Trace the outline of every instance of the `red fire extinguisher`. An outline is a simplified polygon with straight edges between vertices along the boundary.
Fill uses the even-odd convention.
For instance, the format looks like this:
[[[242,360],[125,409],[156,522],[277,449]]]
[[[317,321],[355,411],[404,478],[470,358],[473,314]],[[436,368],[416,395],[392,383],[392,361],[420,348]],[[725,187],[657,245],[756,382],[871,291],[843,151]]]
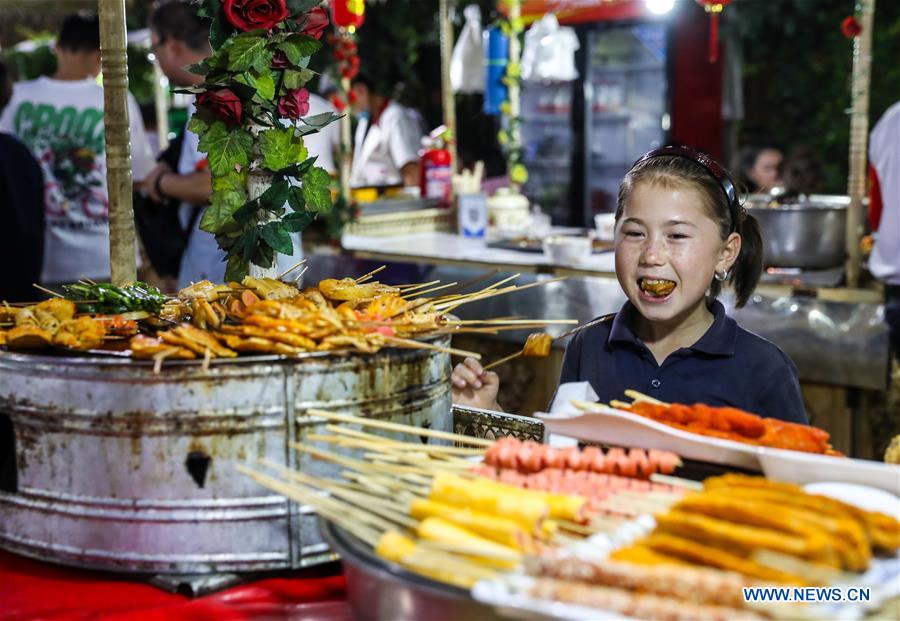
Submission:
[[[452,180],[452,164],[451,155],[446,146],[445,127],[441,126],[433,131],[423,142],[424,148],[421,154],[420,167],[420,190],[422,198],[437,199],[440,206],[445,207],[449,206]]]

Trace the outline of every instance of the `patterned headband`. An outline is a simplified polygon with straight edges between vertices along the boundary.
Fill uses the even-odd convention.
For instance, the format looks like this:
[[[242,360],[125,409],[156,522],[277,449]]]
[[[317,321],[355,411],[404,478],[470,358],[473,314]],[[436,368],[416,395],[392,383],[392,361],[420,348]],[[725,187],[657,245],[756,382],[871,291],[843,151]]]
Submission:
[[[718,183],[725,195],[732,220],[731,224],[732,232],[736,230],[742,219],[743,211],[738,201],[736,189],[733,182],[721,166],[711,157],[707,154],[694,148],[683,146],[669,145],[650,151],[637,160],[632,167],[632,169],[650,159],[663,156],[672,156],[686,158],[703,167]]]

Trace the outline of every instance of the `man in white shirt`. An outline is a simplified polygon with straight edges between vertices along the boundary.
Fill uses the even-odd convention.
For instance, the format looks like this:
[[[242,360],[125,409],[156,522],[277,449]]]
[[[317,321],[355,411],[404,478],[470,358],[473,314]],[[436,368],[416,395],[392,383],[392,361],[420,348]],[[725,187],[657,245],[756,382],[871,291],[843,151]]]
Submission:
[[[102,281],[110,279],[108,201],[106,171],[103,88],[95,80],[100,72],[99,22],[95,15],[75,14],[65,18],[55,45],[58,67],[54,75],[16,84],[9,104],[0,118],[0,130],[14,134],[27,146],[41,165],[44,175],[45,242],[42,282],[51,285],[71,282],[83,277]],[[129,93],[128,104],[132,151],[133,179],[138,182],[144,179],[153,165],[152,154],[136,101]]]
[[[885,282],[885,318],[890,327],[892,347],[895,355],[900,359],[900,101],[886,111],[871,132],[869,150],[870,164],[876,176],[875,186],[880,187],[880,199],[882,209],[875,237],[875,242],[869,261],[869,268],[873,276]]]
[[[419,186],[419,151],[424,133],[420,115],[413,109],[405,107],[376,90],[371,80],[361,74],[353,80],[352,90],[356,98],[354,109],[360,116],[356,131],[350,182],[352,187],[403,185],[407,186]]]

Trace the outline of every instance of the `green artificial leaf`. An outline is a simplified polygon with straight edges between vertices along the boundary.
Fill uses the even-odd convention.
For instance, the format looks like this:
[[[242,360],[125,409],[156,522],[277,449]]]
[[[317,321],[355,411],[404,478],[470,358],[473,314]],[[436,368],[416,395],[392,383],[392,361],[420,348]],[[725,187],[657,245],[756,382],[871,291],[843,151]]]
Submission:
[[[268,244],[263,241],[261,241],[251,260],[256,265],[265,268],[273,266],[275,262],[275,252]]]
[[[306,158],[304,161],[297,164],[293,164],[276,172],[276,174],[288,177],[300,178],[314,165],[318,158],[318,156],[314,156]]]
[[[217,15],[221,5],[220,0],[202,0],[197,10],[197,16],[204,18],[212,18]]]
[[[220,248],[226,251],[230,251],[235,245],[240,237],[240,230],[229,230],[226,232],[222,232],[215,235],[216,242]]]
[[[266,71],[261,75],[257,76],[252,73],[244,74],[249,76],[249,85],[256,89],[256,93],[261,101],[270,101],[274,99],[275,95],[275,82],[270,72]]]
[[[249,262],[243,259],[240,255],[235,254],[228,257],[225,275],[225,280],[231,282],[242,282],[244,278],[248,275],[249,269]]]
[[[304,13],[319,4],[321,0],[287,0],[286,5],[293,16],[299,13]]]
[[[292,186],[290,189],[288,200],[291,209],[298,213],[306,213],[306,202],[303,193],[302,187],[298,186]]]
[[[265,190],[258,200],[262,208],[271,211],[282,207],[288,200],[290,186],[287,180],[283,179],[275,183]]]
[[[255,199],[244,204],[232,214],[235,221],[242,223],[249,222],[256,214],[260,210],[259,199]]]
[[[198,149],[208,155],[209,166],[214,176],[223,175],[230,171],[234,171],[237,165],[244,167],[248,165],[254,137],[248,132],[237,128],[230,128],[220,121],[216,121],[210,126],[209,130],[200,136]]]
[[[292,164],[297,163],[305,159],[308,153],[301,138],[294,136],[293,128],[274,128],[259,132],[260,151],[263,155],[262,167],[272,171],[278,171]]]
[[[233,252],[240,253],[244,261],[250,261],[256,251],[259,241],[259,227],[253,225],[243,233],[233,249]]]
[[[185,68],[191,73],[197,75],[206,76],[212,69],[212,67],[206,59],[201,62],[189,65]]]
[[[292,232],[300,232],[306,229],[315,219],[315,214],[303,211],[289,214],[282,219],[282,222],[287,229]]]
[[[199,115],[195,113],[188,122],[187,129],[199,136],[201,136],[208,131],[210,127],[210,123]]]
[[[232,216],[244,203],[244,197],[242,193],[231,190],[221,190],[219,191],[213,191],[210,197],[210,205],[206,208],[200,221],[200,229],[210,233],[218,233],[234,221]]]
[[[223,46],[228,40],[232,30],[231,26],[224,18],[221,12],[217,12],[213,18],[210,27],[209,37],[211,46],[214,51]]]
[[[293,245],[289,230],[280,222],[274,221],[266,224],[261,227],[261,238],[272,248],[277,252],[281,254],[291,255],[293,252]]]
[[[260,73],[265,72],[271,64],[273,52],[267,48],[267,38],[247,32],[237,36],[233,39],[228,54],[229,61],[228,68],[233,71],[246,71],[252,67]]]
[[[342,118],[343,115],[339,115],[332,112],[327,112],[305,117],[301,119],[304,124],[310,126],[320,129],[326,126],[332,122]]]
[[[240,193],[243,199],[246,200],[246,183],[247,175],[246,170],[240,172],[236,171],[230,171],[226,174],[214,177],[212,181],[212,191],[232,191]]]
[[[293,65],[300,65],[302,59],[310,57],[322,47],[322,43],[315,38],[300,34],[292,34],[278,45],[278,49],[282,50]]]
[[[312,167],[303,178],[302,192],[308,210],[320,213],[326,213],[331,210],[332,205],[330,188],[331,182],[331,177],[324,169],[317,167]]]
[[[300,70],[285,70],[284,75],[283,84],[285,88],[292,89],[302,88],[305,84],[315,76],[314,72],[305,68]]]

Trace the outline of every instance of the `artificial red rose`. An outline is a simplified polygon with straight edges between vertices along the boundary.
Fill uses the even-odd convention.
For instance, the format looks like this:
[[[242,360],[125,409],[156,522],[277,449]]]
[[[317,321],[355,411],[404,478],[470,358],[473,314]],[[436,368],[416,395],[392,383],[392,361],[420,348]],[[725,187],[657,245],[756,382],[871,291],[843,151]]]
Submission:
[[[281,117],[298,119],[309,112],[309,92],[306,88],[288,90],[280,99],[277,107],[277,111]]]
[[[289,68],[291,64],[286,54],[281,49],[275,52],[270,66],[273,69],[284,69]]]
[[[260,28],[270,30],[277,24],[287,18],[290,14],[286,6],[285,0],[221,0],[227,21],[238,30],[246,31]]]
[[[348,93],[348,100],[351,105],[355,105],[357,103],[358,99],[358,98],[355,91],[351,89]]]
[[[212,91],[207,91],[199,95],[197,99],[197,106],[211,111],[215,116],[229,125],[240,125],[242,118],[242,103],[235,93],[229,89],[224,88]]]
[[[841,31],[844,36],[848,38],[854,38],[860,35],[862,31],[862,26],[856,18],[855,16],[848,16],[841,22]]]
[[[299,33],[312,37],[316,39],[320,39],[325,29],[329,23],[328,13],[321,7],[315,7],[297,20],[300,27]]]

